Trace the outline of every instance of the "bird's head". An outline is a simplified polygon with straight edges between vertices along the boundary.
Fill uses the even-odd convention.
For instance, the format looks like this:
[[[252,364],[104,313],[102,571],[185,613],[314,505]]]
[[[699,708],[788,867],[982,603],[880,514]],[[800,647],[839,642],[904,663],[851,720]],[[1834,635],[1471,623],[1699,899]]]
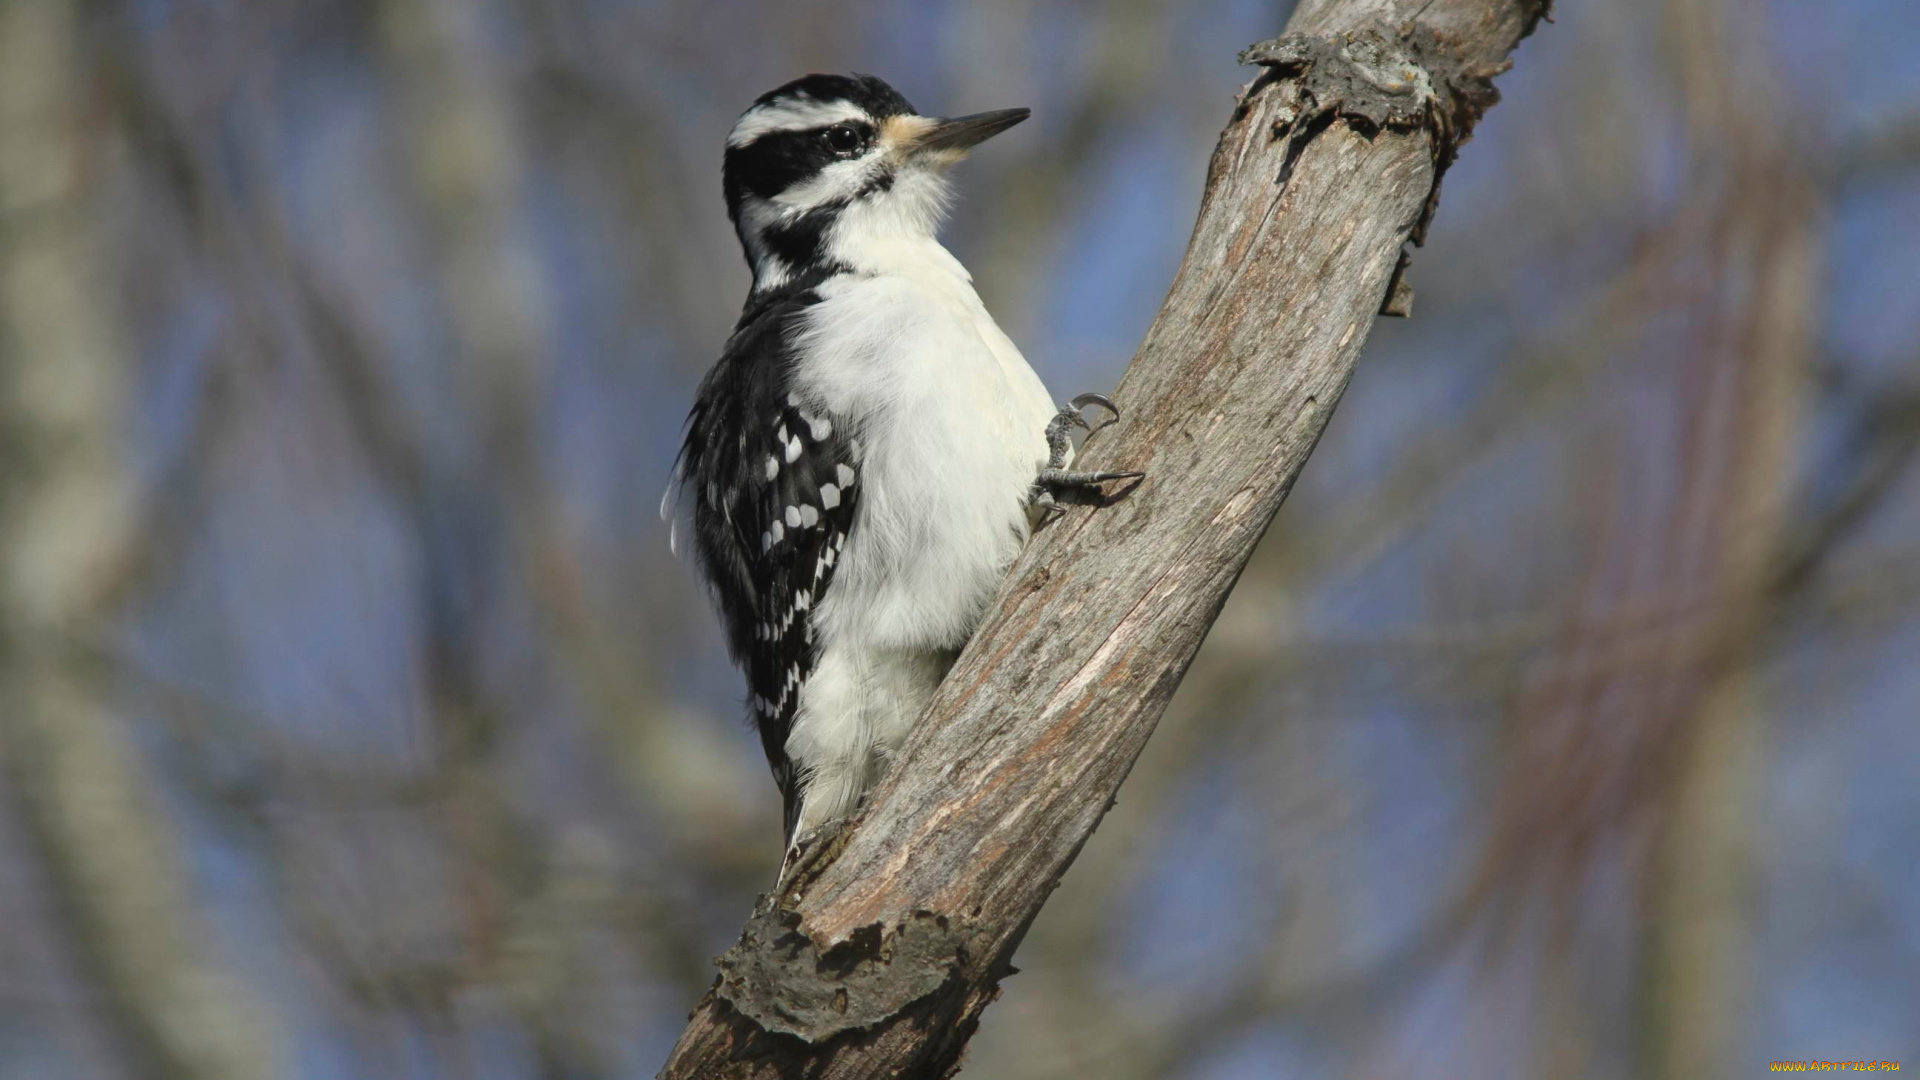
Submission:
[[[755,292],[776,288],[815,268],[858,267],[866,254],[900,240],[931,237],[944,214],[948,193],[944,172],[979,143],[1027,118],[1030,110],[1017,108],[950,118],[922,116],[892,87],[874,76],[814,75],[795,80],[761,96],[737,121],[727,141],[722,178],[728,207],[755,278]]]

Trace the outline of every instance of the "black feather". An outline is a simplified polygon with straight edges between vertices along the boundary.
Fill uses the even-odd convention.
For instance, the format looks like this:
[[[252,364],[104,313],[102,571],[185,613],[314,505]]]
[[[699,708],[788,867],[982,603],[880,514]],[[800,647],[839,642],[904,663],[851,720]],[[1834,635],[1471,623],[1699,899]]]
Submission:
[[[801,690],[817,663],[810,616],[830,587],[845,540],[854,527],[860,486],[857,436],[843,420],[793,395],[791,340],[798,320],[819,298],[809,285],[799,282],[750,303],[718,362],[703,381],[692,411],[677,473],[684,490],[693,500],[697,558],[725,622],[730,650],[747,675],[750,711],[783,798],[785,827],[789,841],[798,810],[798,775],[785,750]]]

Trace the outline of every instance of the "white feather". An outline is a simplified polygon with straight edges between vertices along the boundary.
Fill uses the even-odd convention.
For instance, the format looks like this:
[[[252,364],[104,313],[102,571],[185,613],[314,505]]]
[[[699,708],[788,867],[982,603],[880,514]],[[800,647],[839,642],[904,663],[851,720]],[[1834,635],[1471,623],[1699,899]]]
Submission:
[[[859,107],[844,101],[822,102],[802,99],[777,101],[751,108],[738,119],[727,141],[729,147],[736,148],[746,146],[764,135],[776,132],[815,129],[846,121],[859,120],[871,123],[871,118]]]
[[[801,357],[795,372],[800,396],[858,429],[862,440],[856,525],[841,554],[832,585],[810,615],[820,661],[802,691],[787,749],[808,777],[799,830],[849,813],[888,754],[897,749],[979,620],[1029,533],[1028,498],[1036,473],[1049,456],[1043,431],[1057,408],[1041,381],[982,305],[963,266],[932,237],[946,204],[946,185],[932,170],[903,170],[888,194],[855,202],[843,212],[827,237],[833,256],[856,271],[825,282],[794,340]],[[853,469],[840,468],[841,490],[853,483]]]
[[[660,519],[669,523],[669,550],[671,555],[678,558],[677,535],[678,520],[674,510],[674,504],[679,492],[681,480],[677,466],[671,474],[660,503],[659,510]]]

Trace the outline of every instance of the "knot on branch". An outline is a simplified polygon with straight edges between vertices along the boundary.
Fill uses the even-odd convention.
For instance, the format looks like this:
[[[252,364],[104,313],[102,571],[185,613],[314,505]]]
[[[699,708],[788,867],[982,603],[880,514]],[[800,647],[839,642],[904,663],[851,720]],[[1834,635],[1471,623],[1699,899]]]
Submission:
[[[802,928],[800,914],[764,903],[749,921],[738,943],[716,961],[722,973],[714,993],[765,1031],[817,1043],[890,1020],[959,977],[955,973],[966,957],[963,938],[946,917],[925,910],[892,927],[877,923],[857,929],[847,940],[822,948]]]
[[[1481,116],[1500,99],[1491,79],[1511,67],[1510,60],[1487,66],[1470,64],[1437,32],[1417,22],[1398,27],[1377,23],[1331,37],[1295,33],[1253,45],[1240,54],[1240,63],[1261,65],[1264,70],[1242,95],[1242,108],[1267,87],[1291,86],[1293,99],[1281,107],[1273,137],[1290,139],[1282,185],[1305,146],[1336,120],[1344,120],[1365,135],[1385,130],[1429,130],[1435,166],[1434,181],[1422,212],[1409,237],[1417,245],[1422,244],[1438,203],[1441,178]]]

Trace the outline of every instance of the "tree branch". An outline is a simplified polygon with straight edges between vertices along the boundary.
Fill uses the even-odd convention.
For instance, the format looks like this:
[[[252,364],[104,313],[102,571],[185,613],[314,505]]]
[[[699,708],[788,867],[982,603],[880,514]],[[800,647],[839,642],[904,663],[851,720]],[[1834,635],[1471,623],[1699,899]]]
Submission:
[[[77,2],[0,3],[0,221],[31,207],[34,219],[0,244],[0,557],[0,812],[29,838],[47,913],[101,1006],[97,1012],[127,1074],[170,1080],[249,1080],[270,1075],[279,1056],[275,1031],[238,980],[206,945],[211,931],[195,903],[188,862],[124,721],[112,710],[109,681],[81,644],[102,637],[142,539],[123,439],[130,351],[120,341],[106,253],[112,251],[95,185],[82,165],[95,143],[110,143],[120,136],[100,118],[87,125],[85,105],[100,75],[86,60],[87,14]]]
[[[1212,157],[1196,230],[1173,288],[1117,393],[1129,420],[1083,450],[1085,468],[1147,468],[1149,479],[1108,507],[1073,510],[1034,539],[1009,575],[996,604],[859,820],[806,855],[780,896],[757,909],[661,1074],[668,1078],[949,1076],[1025,932],[1113,800],[1255,546],[1311,452],[1348,381],[1374,316],[1402,285],[1398,271],[1405,242],[1423,239],[1443,171],[1495,95],[1490,80],[1547,10],[1546,0],[1435,0],[1424,9],[1387,0],[1304,0],[1282,38],[1255,46],[1242,57],[1262,70],[1243,93]]]

